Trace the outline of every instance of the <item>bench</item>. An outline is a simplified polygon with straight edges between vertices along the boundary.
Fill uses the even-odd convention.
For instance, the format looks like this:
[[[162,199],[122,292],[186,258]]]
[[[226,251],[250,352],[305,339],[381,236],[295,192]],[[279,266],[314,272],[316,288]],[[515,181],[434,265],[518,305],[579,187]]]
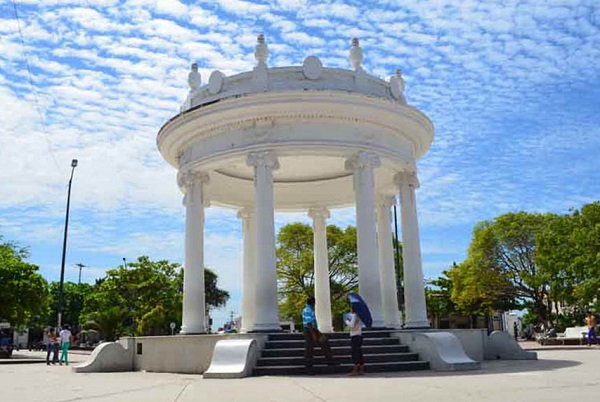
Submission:
[[[559,344],[564,345],[571,344],[582,345],[586,343],[586,339],[588,331],[587,327],[583,326],[578,327],[570,327],[566,328],[565,332],[557,334],[557,336],[552,338],[548,337],[541,338],[539,341],[541,345],[557,345]]]

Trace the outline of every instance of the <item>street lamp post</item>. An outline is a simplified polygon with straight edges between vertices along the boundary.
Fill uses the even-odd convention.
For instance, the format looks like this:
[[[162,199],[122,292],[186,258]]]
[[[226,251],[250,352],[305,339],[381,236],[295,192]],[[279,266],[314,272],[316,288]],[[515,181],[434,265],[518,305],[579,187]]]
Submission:
[[[83,264],[81,263],[75,264],[79,269],[79,273],[78,284],[81,284],[81,280],[82,268],[87,267]]]
[[[64,280],[65,264],[67,241],[68,226],[69,216],[70,200],[72,179],[73,179],[74,170],[78,163],[78,159],[73,159],[71,163],[72,169],[68,185],[68,193],[66,211],[65,224],[63,244],[62,255],[61,272],[59,288],[58,303],[57,326],[59,329],[62,325],[62,318],[63,296],[63,288]]]

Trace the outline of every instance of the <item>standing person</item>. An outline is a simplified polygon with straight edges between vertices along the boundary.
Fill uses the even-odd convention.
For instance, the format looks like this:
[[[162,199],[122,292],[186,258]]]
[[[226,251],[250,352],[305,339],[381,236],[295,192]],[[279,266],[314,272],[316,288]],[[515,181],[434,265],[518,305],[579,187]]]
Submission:
[[[516,322],[514,322],[513,325],[514,337],[515,341],[518,341],[518,327]]]
[[[308,374],[313,375],[314,345],[319,344],[320,348],[325,354],[329,365],[335,364],[332,359],[332,352],[329,346],[327,337],[320,332],[317,328],[317,323],[314,310],[315,304],[315,297],[309,297],[302,312],[304,336],[305,342],[305,365]]]
[[[54,329],[50,328],[46,334],[47,338],[47,354],[46,361],[47,365],[53,364],[54,366],[58,361],[58,347],[59,341]],[[50,363],[50,355],[53,354],[52,361]]]
[[[362,350],[363,339],[362,336],[362,324],[353,307],[351,307],[351,312],[350,316],[346,321],[346,325],[350,328],[351,350],[352,354],[353,368],[349,375],[360,375],[364,374],[364,360]]]
[[[598,340],[596,336],[595,329],[597,324],[595,316],[593,315],[591,311],[587,311],[585,320],[587,328],[588,328],[587,343],[588,346],[591,346],[591,343],[592,337],[597,345],[598,345]]]
[[[59,338],[62,346],[62,350],[61,355],[59,360],[59,364],[62,365],[63,359],[68,366],[68,350],[71,342],[72,334],[69,328],[69,325],[64,325],[62,329],[59,334]]]

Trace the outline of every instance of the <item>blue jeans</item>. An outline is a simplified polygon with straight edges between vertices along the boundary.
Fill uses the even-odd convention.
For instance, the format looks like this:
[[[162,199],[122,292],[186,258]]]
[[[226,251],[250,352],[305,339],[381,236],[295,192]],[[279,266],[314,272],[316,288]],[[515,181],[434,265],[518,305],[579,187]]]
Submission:
[[[590,345],[591,345],[591,340],[594,339],[595,343],[598,344],[598,340],[595,333],[595,328],[589,328],[589,329],[587,337],[587,344]]]
[[[48,365],[50,362],[50,354],[53,353],[52,363],[57,363],[58,361],[58,346],[60,346],[56,343],[48,343],[47,346],[47,354],[46,361]]]

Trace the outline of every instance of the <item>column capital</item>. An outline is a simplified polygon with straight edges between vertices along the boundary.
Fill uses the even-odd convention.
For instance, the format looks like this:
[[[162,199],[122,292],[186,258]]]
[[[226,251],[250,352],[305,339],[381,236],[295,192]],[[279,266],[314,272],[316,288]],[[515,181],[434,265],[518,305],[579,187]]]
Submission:
[[[345,169],[354,171],[359,169],[379,167],[381,164],[380,158],[376,154],[367,152],[362,152],[362,151],[348,158],[345,163]]]
[[[243,208],[238,210],[237,215],[238,219],[248,219],[255,215],[255,208],[252,206],[248,206],[247,207],[243,207]]]
[[[420,184],[417,175],[416,171],[403,171],[395,175],[395,180],[398,185],[401,186],[406,184],[407,185],[414,188],[419,188]]]
[[[395,203],[396,199],[394,195],[379,195],[377,198],[377,206],[382,208],[386,208],[388,209],[392,207]]]
[[[208,174],[200,171],[184,170],[186,171],[179,171],[177,177],[177,183],[182,192],[186,193],[188,189],[195,184],[200,183],[204,184],[208,183],[210,179]]]
[[[256,167],[260,166],[264,166],[272,170],[277,170],[280,166],[276,154],[272,151],[259,151],[249,153],[247,159],[247,165]]]
[[[330,217],[330,213],[328,209],[324,207],[319,207],[317,208],[310,208],[308,211],[307,215],[314,220],[319,219],[319,218],[325,220],[329,218]]]

